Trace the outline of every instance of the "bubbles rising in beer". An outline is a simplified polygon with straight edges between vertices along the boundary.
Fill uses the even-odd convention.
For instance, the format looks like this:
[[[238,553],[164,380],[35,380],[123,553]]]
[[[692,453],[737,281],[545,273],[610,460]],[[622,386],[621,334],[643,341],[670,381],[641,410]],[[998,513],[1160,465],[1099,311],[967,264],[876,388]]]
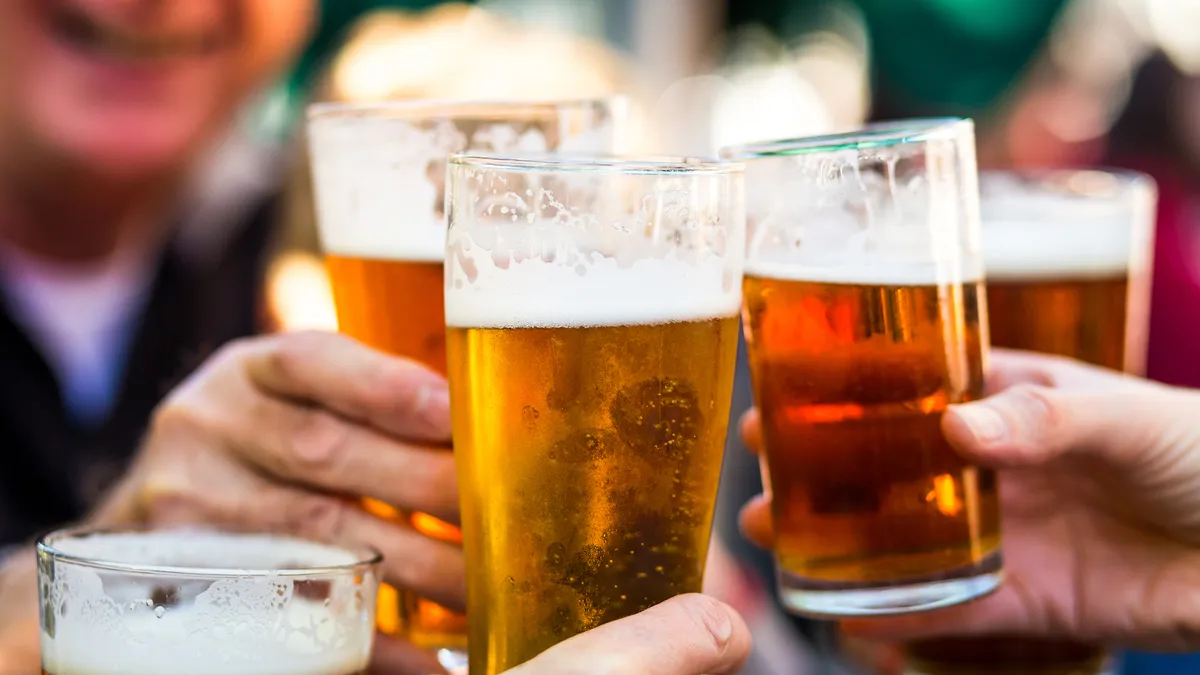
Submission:
[[[563,639],[647,608],[680,593],[699,591],[723,446],[734,345],[738,336],[735,316],[647,325],[450,329],[452,367],[466,367],[469,349],[473,386],[486,386],[490,393],[468,418],[455,408],[455,452],[470,460],[464,476],[464,525],[486,553],[487,565],[467,566],[485,592],[470,598],[472,611],[488,619],[473,625],[473,640],[486,641],[496,653],[483,675],[511,668]],[[451,377],[455,400],[464,395],[460,380]]]
[[[697,440],[703,425],[695,386],[680,378],[653,377],[619,389],[608,406],[611,428],[593,427],[576,430],[554,443],[548,455],[549,460],[605,476],[596,495],[610,515],[598,532],[584,533],[568,542],[556,541],[548,544],[542,569],[556,585],[570,590],[567,601],[554,603],[547,623],[556,636],[565,637],[641,610],[698,584],[699,567],[693,564],[691,572],[680,575],[693,548],[698,509],[694,495],[702,487],[687,479],[688,454]],[[567,377],[566,386],[552,391],[550,397],[564,390],[591,391],[598,396],[577,398],[568,405],[561,399],[556,407],[565,414],[586,414],[605,391],[611,391],[611,382],[584,387],[581,377]],[[561,507],[559,500],[547,501],[526,490],[536,510]],[[658,474],[654,489],[646,490],[646,477]]]
[[[703,424],[694,388],[687,382],[674,378],[654,378],[623,389],[616,396],[611,411],[614,424],[618,432],[626,442],[638,449],[649,448],[665,456],[676,458],[683,456],[698,437],[698,428]]]

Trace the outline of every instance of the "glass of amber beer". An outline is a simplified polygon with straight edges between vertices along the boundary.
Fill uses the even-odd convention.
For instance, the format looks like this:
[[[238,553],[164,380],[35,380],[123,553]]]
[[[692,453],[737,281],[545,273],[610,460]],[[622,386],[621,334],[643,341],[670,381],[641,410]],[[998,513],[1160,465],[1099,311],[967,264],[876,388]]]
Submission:
[[[1146,355],[1155,191],[1152,179],[1137,173],[1065,170],[1021,173],[985,172],[981,177],[981,204],[989,318],[993,345],[1059,355],[1139,375],[1143,374]],[[1040,639],[1016,634],[973,638],[945,638],[917,642],[906,645],[911,675],[1099,675],[1114,672],[1106,649],[1065,639]]]
[[[310,107],[308,119],[309,146],[318,225],[334,293],[339,330],[372,347],[418,361],[443,374],[446,370],[442,259],[445,246],[444,193],[447,156],[465,150],[488,152],[529,151],[612,152],[622,99],[545,102],[395,102],[363,105],[319,104]],[[422,648],[438,649],[446,667],[458,666],[465,656],[466,618],[425,599],[385,585],[381,592],[378,623],[383,633],[403,635]],[[365,508],[382,517],[407,519],[422,534],[454,543],[462,542],[458,529],[425,514],[401,512],[393,506],[369,499]]]
[[[44,537],[37,546],[41,615],[42,672],[48,675],[280,675],[365,675],[373,642],[379,554],[366,547],[321,543],[289,536],[205,530],[76,530],[63,530]]]
[[[727,429],[736,355],[745,227],[741,165],[697,160],[519,159],[461,155],[450,159],[446,285],[448,364],[467,571],[471,675],[496,675],[583,631],[642,610],[678,594],[700,591]]]
[[[783,605],[796,613],[829,617],[879,615],[944,607],[986,594],[1001,583],[1000,531],[994,473],[965,463],[946,443],[939,424],[946,406],[981,396],[987,346],[973,126],[968,119],[933,119],[874,125],[854,133],[729,148],[725,155],[746,162],[748,242],[743,317],[756,402],[761,412],[765,445],[764,471],[776,532],[775,550]]]

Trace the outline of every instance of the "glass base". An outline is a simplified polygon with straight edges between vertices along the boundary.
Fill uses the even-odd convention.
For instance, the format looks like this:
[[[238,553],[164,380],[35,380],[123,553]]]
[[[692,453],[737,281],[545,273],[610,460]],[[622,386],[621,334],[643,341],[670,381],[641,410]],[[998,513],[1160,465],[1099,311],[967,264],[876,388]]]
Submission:
[[[443,668],[452,673],[457,670],[465,673],[468,666],[468,655],[465,650],[448,648],[444,648],[437,651],[437,659],[439,663]]]
[[[935,577],[907,580],[901,583],[830,582],[807,579],[779,570],[780,599],[786,609],[795,614],[816,618],[835,618],[885,616],[932,610],[956,605],[987,595],[999,588],[1003,579],[1001,552],[997,551],[972,566],[940,574]]]

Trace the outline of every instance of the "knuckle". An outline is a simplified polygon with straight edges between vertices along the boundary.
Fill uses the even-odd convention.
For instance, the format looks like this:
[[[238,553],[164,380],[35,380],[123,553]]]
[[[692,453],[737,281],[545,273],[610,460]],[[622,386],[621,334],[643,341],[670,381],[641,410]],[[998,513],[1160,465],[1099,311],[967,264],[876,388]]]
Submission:
[[[151,420],[149,438],[154,439],[171,439],[181,437],[192,437],[200,435],[208,426],[200,412],[201,408],[193,403],[190,397],[183,395],[176,395],[166,400],[155,409]],[[157,447],[164,444],[158,443],[149,443],[149,447]]]
[[[334,471],[340,468],[351,434],[351,427],[329,412],[315,408],[302,411],[288,434],[285,460],[292,472],[307,476]]]
[[[202,380],[214,374],[226,372],[228,369],[235,368],[259,345],[262,338],[241,337],[228,341],[215,350],[201,368],[192,376],[191,380]]]
[[[328,342],[329,336],[313,331],[304,331],[280,336],[275,338],[268,353],[270,364],[276,372],[285,378],[292,379],[297,373],[302,371],[305,364],[320,356],[322,345]]]
[[[678,605],[687,618],[697,629],[696,635],[701,644],[714,655],[720,655],[724,653],[729,644],[733,630],[731,617],[726,606],[712,597],[700,594],[679,595]]]
[[[367,408],[371,410],[405,413],[418,413],[423,404],[419,395],[414,397],[397,396],[403,389],[402,385],[410,379],[412,374],[409,362],[402,359],[381,358],[375,366],[361,382],[360,397]]]
[[[1006,392],[1007,404],[1004,412],[1010,427],[1017,430],[1018,446],[1032,453],[1036,452],[1040,447],[1053,438],[1064,423],[1066,412],[1052,388],[1031,384],[1022,384],[1014,387]]]

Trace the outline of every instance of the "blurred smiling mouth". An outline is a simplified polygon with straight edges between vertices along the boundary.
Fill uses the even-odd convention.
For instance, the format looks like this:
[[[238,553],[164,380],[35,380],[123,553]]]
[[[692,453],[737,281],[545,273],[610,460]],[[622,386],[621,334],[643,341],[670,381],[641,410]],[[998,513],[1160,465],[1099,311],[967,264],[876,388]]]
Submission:
[[[228,43],[219,30],[183,32],[179,31],[159,31],[153,34],[124,28],[107,22],[69,3],[56,3],[48,12],[49,25],[52,33],[57,40],[75,50],[89,55],[149,62],[180,58],[208,56],[217,53]]]

